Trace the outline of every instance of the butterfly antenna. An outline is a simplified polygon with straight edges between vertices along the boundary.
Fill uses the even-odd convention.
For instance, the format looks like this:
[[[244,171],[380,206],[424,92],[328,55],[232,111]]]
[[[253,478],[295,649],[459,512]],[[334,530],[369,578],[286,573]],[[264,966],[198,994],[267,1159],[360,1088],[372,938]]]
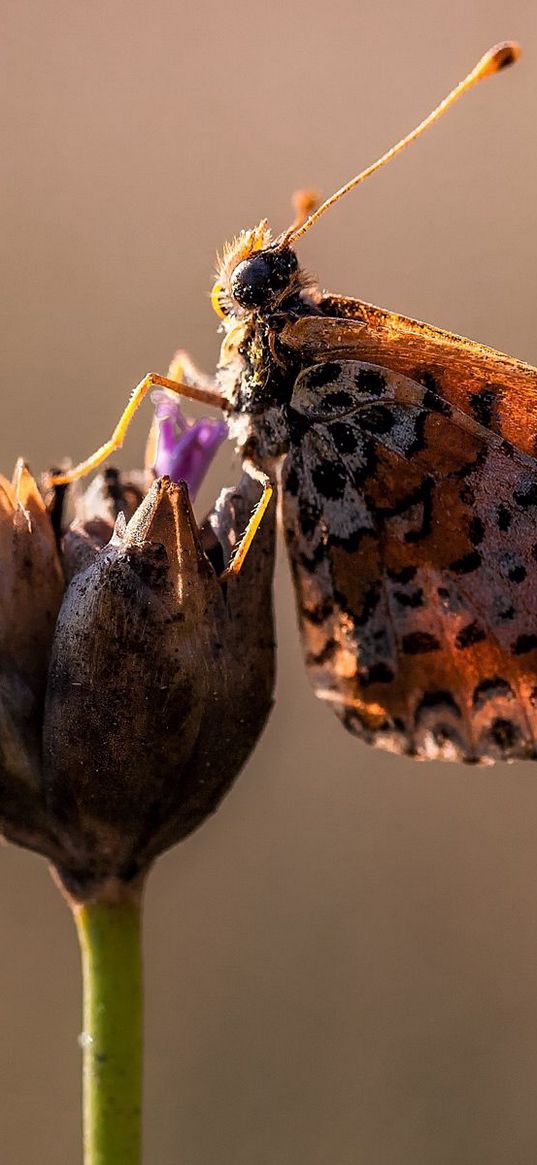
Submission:
[[[418,126],[391,148],[376,161],[340,188],[301,223],[293,223],[280,242],[284,246],[293,244],[307,232],[327,210],[363,181],[390,161],[433,124],[466,92],[481,80],[500,71],[515,62],[519,58],[521,51],[520,47],[516,42],[506,41],[500,43],[489,50],[471,71]]]

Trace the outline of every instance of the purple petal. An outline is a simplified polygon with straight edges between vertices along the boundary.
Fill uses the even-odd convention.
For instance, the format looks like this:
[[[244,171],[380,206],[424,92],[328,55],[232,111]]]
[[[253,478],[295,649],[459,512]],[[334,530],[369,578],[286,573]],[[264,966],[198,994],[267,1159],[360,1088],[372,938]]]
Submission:
[[[155,391],[152,395],[158,428],[157,449],[154,464],[154,469],[157,476],[168,476],[174,481],[186,481],[191,497],[194,498],[219,447],[227,435],[228,431],[226,423],[216,419],[206,418],[189,423],[184,416],[179,402],[164,391]]]

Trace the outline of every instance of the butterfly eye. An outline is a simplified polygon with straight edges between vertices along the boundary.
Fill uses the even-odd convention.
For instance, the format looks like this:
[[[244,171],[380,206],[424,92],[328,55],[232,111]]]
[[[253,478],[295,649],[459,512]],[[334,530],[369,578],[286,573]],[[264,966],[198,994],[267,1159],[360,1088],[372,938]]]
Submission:
[[[240,306],[247,309],[261,309],[271,307],[274,303],[290,286],[298,266],[296,255],[288,248],[280,250],[261,251],[238,264],[233,271],[230,284],[231,294]]]
[[[216,314],[222,319],[226,318],[226,313],[222,305],[222,298],[224,291],[224,287],[221,281],[217,280],[214,285],[211,294],[211,305]]]

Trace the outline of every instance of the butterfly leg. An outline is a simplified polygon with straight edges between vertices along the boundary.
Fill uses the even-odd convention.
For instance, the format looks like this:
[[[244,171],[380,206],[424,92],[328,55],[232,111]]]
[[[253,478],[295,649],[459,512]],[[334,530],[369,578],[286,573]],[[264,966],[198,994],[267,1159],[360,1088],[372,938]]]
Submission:
[[[273,494],[273,487],[268,476],[250,462],[245,462],[245,468],[250,475],[262,485],[263,492],[234,551],[230,562],[222,576],[224,579],[239,573],[244,563],[246,556],[255,536]]]
[[[167,377],[174,381],[181,383],[187,386],[194,386],[216,395],[220,396],[217,385],[216,378],[199,369],[186,350],[178,349],[171,360],[167,373]]]
[[[214,398],[215,407],[221,407],[221,399],[217,385],[216,378],[199,369],[186,350],[178,349],[171,360],[167,373],[167,378],[188,388],[198,388],[210,394],[207,403],[212,403]],[[146,444],[144,461],[145,469],[150,473],[154,466],[158,440],[159,426],[155,416],[151,425]]]
[[[148,393],[155,387],[161,387],[188,399],[197,400],[215,407],[223,408],[223,398],[215,387],[201,387],[191,384],[184,384],[155,373],[148,373],[133,390],[126,406],[110,438],[89,457],[72,468],[62,473],[50,475],[51,485],[66,485],[85,476],[96,468],[112,453],[121,447],[132,418]]]

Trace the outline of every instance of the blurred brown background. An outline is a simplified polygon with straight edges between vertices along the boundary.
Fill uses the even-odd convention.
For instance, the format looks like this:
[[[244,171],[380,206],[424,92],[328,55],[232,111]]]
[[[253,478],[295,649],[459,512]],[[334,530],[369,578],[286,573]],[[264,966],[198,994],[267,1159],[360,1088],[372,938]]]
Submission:
[[[6,473],[20,452],[38,469],[68,452],[78,459],[108,436],[130,389],[147,369],[165,371],[174,346],[181,344],[209,369],[219,346],[208,298],[214,252],[233,232],[267,215],[277,229],[288,224],[290,191],[308,183],[328,193],[418,121],[491,43],[508,36],[520,39],[526,52],[517,68],[479,88],[425,139],[330,214],[306,240],[300,253],[324,284],[458,331],[537,363],[535,311],[537,16],[534,0],[380,3],[376,0],[274,4],[105,0],[23,0],[3,8],[1,102],[3,324],[1,466]],[[534,1165],[537,1151],[537,767],[529,765],[480,770],[414,764],[362,748],[310,694],[303,674],[288,576],[282,559],[278,577],[279,680],[276,709],[258,751],[215,819],[159,863],[148,886],[146,934],[147,1004],[146,1163],[161,1165]],[[7,847],[0,852],[0,1136],[2,1165],[70,1165],[79,1159],[79,974],[73,924],[40,859]],[[230,449],[221,454],[203,501],[237,476]],[[123,463],[139,463],[149,413],[132,430]]]

